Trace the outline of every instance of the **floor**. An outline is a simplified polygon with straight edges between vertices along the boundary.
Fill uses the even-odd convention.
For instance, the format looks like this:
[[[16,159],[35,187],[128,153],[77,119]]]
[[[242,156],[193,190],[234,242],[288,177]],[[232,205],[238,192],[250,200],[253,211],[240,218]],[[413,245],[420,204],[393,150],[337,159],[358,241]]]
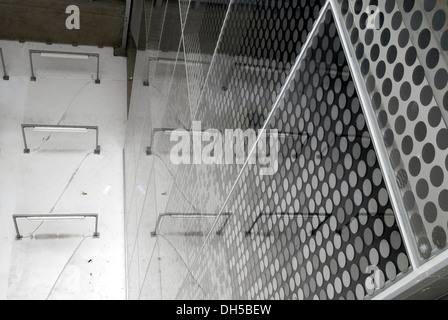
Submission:
[[[123,152],[127,114],[127,91],[126,58],[113,57],[113,48],[81,47],[0,41],[10,79],[6,81],[0,80],[0,299],[126,299],[123,197]],[[25,154],[21,128],[23,123],[98,126],[101,155],[94,154],[95,144],[95,132],[79,133],[59,133],[37,132],[27,128],[26,137],[31,154]],[[96,72],[96,61],[49,58],[34,55],[33,59],[37,82],[30,82],[29,49],[100,53],[100,84],[95,84]],[[17,241],[12,214],[65,214],[70,213],[99,213],[99,238],[94,238],[94,219],[43,222],[24,219],[17,220],[23,239]]]

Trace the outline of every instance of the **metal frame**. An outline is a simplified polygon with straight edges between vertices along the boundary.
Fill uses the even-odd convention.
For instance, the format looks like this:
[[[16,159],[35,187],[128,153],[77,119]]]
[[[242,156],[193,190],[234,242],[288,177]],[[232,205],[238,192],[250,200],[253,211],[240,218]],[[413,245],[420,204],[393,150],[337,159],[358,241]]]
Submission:
[[[389,160],[388,152],[384,144],[382,134],[378,124],[371,100],[362,75],[359,64],[355,58],[356,56],[353,47],[349,41],[350,37],[340,12],[338,3],[334,0],[328,0],[331,5],[331,11],[333,15],[338,33],[341,41],[360,101],[361,108],[362,108],[371,137],[383,175],[384,181],[390,196],[390,200],[398,222],[408,254],[411,265],[414,269],[421,265],[418,250],[416,243],[399,188],[395,178],[395,174]]]
[[[92,57],[97,58],[97,71],[96,73],[97,77],[95,81],[96,84],[100,84],[99,72],[100,64],[100,54],[96,53],[86,53],[74,52],[58,51],[36,50],[29,50],[30,67],[31,71],[31,76],[30,80],[32,81],[36,81],[36,75],[35,77],[33,62],[32,55],[38,53],[58,54],[75,55]]]
[[[23,237],[20,233],[17,221],[17,219],[27,219],[31,218],[35,220],[44,221],[57,221],[59,217],[59,219],[68,219],[91,218],[95,218],[95,230],[93,236],[95,238],[99,238],[100,234],[98,232],[98,214],[14,214],[13,217],[14,225],[16,232],[16,239],[19,240],[23,238]]]
[[[165,133],[172,132],[177,129],[169,128],[154,128],[151,133],[151,145],[146,148],[146,155],[148,156],[153,155],[153,149],[155,134],[159,132],[163,132]]]
[[[411,271],[399,280],[389,286],[372,297],[372,300],[379,300],[406,299],[412,296],[413,294],[427,290],[432,288],[437,281],[448,278],[448,268],[447,264],[448,258],[448,250],[445,251],[436,256],[418,268]]]
[[[22,124],[21,126],[23,139],[24,143],[24,151],[25,155],[30,153],[30,149],[28,148],[25,131],[26,128],[69,128],[78,129],[95,130],[96,132],[96,147],[93,153],[99,155],[101,151],[101,148],[99,144],[99,127],[97,126],[82,126],[60,125],[50,125],[26,124]]]
[[[0,55],[3,71],[4,75],[3,76],[3,80],[9,80],[9,76],[7,74],[6,66],[5,64],[3,52],[1,47],[0,49]]]
[[[409,259],[411,266],[411,271],[396,282],[391,284],[374,295],[373,300],[390,299],[405,299],[416,293],[425,291],[434,287],[434,283],[441,279],[448,277],[448,250],[443,251],[436,255],[425,261],[420,258],[416,240],[397,184],[392,166],[390,164],[387,150],[383,142],[382,136],[366,86],[352,45],[349,41],[350,37],[341,14],[339,4],[334,0],[328,0],[331,5],[332,12],[336,25],[353,78],[360,99],[361,105],[374,145],[380,167],[383,173],[384,180],[390,196],[390,200],[394,210],[397,221]]]
[[[161,221],[163,218],[168,217],[175,219],[192,219],[213,218],[217,218],[219,214],[210,214],[190,213],[163,213],[158,216],[155,228],[153,232],[151,232],[151,237],[156,237]],[[229,218],[230,220],[231,213],[222,213],[221,216],[227,216],[227,218],[221,228],[216,233],[217,235],[221,235],[223,230],[228,222]]]

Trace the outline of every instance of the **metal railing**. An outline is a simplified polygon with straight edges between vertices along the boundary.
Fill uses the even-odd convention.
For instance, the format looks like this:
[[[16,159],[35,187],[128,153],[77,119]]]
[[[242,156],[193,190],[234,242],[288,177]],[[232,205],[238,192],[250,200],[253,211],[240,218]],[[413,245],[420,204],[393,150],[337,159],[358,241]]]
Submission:
[[[36,77],[34,71],[33,61],[32,54],[40,54],[47,57],[66,58],[86,59],[90,57],[97,58],[97,65],[96,78],[95,83],[100,85],[99,70],[100,58],[100,54],[96,53],[91,53],[69,52],[57,51],[37,50],[29,50],[29,54],[31,73],[31,81],[36,81]]]
[[[35,221],[54,221],[71,220],[89,218],[95,218],[95,230],[93,236],[98,239],[100,235],[98,232],[98,214],[14,214],[13,217],[14,225],[16,232],[16,239],[19,240],[23,238],[19,230],[17,219],[25,219]]]
[[[89,130],[96,130],[96,147],[94,151],[95,154],[99,155],[101,150],[99,143],[99,126],[83,126],[61,125],[49,125],[27,124],[22,124],[21,126],[22,130],[22,134],[25,148],[24,151],[25,155],[30,153],[30,149],[28,148],[25,131],[26,128],[30,128],[41,129],[38,131],[61,132],[85,132]]]

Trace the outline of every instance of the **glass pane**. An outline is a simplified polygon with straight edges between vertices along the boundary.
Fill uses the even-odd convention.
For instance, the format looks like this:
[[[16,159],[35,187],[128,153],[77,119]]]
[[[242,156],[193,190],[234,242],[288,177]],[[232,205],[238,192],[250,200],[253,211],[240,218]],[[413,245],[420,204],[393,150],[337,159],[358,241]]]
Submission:
[[[286,91],[273,116],[269,119],[265,136],[261,135],[256,150],[259,161],[253,165],[247,165],[222,209],[222,213],[231,213],[230,219],[219,218],[183,286],[178,297],[184,298],[203,289],[209,299],[365,299],[394,282],[410,269],[407,256],[383,180],[366,124],[332,16],[328,12]],[[278,144],[274,143],[276,131],[278,134]]]

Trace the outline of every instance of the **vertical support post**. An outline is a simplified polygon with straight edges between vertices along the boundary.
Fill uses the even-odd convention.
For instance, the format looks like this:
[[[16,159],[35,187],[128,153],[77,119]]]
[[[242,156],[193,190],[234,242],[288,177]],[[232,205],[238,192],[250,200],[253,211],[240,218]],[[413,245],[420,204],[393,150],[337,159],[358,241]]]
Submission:
[[[23,140],[24,142],[24,152],[25,154],[29,154],[30,153],[30,149],[28,148],[26,138],[25,131],[25,127],[23,124],[21,127]]]
[[[7,74],[6,66],[5,64],[2,48],[0,48],[0,53],[1,61],[3,69],[4,74],[3,76],[3,80],[9,80],[9,76]]]
[[[31,76],[30,80],[32,81],[36,81],[36,77],[35,77],[33,64],[32,55],[34,53],[31,49],[29,52],[30,65],[31,71]]]
[[[95,55],[97,59],[97,77],[95,81],[95,84],[100,84],[101,80],[100,82],[99,72],[100,74],[100,57],[98,53],[97,55]]]
[[[17,217],[15,216],[13,216],[14,228],[15,226],[16,234],[16,240],[18,240],[22,239],[22,236],[20,234],[17,222]]]
[[[95,154],[99,155],[101,150],[101,148],[99,144],[99,131],[98,127],[94,130],[96,130],[96,148],[94,152],[94,154]]]
[[[93,237],[95,238],[99,238],[100,233],[99,235],[98,230],[98,214],[96,214],[95,217],[95,229]]]

